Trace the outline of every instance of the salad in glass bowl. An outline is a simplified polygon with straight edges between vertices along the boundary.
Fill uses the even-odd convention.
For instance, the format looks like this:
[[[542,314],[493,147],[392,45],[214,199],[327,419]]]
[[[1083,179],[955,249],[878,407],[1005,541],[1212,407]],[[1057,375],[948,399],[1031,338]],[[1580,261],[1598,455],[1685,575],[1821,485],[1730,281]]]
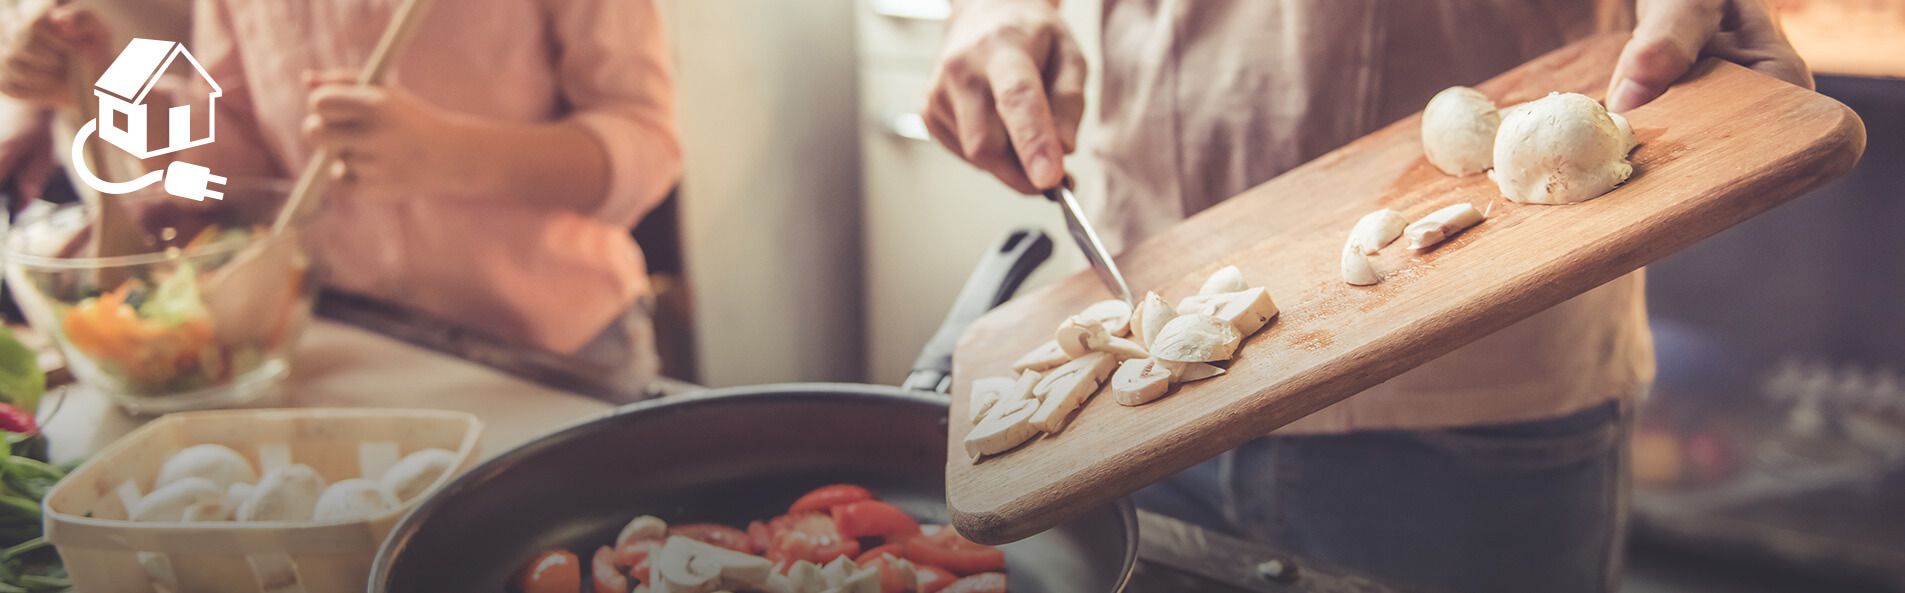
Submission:
[[[288,372],[287,354],[309,319],[315,290],[313,266],[302,243],[303,223],[297,221],[278,234],[268,230],[288,187],[281,182],[233,180],[222,203],[198,204],[154,192],[112,196],[134,220],[127,225],[148,235],[140,253],[99,257],[86,256],[92,228],[88,215],[77,204],[26,215],[17,220],[6,242],[7,275],[16,299],[31,324],[56,340],[74,376],[87,387],[100,390],[133,413],[153,413],[241,404],[268,393]]]

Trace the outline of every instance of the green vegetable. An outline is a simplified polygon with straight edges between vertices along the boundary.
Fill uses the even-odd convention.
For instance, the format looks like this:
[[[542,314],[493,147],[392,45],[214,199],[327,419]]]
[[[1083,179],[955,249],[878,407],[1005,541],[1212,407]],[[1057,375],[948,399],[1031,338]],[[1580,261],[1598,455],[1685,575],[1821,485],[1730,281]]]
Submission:
[[[0,327],[0,398],[30,414],[34,413],[45,390],[45,374],[39,366],[37,353],[20,342],[5,327]]]
[[[136,308],[141,317],[171,325],[209,316],[198,286],[198,272],[189,260],[181,260],[171,275],[160,281],[155,289]]]

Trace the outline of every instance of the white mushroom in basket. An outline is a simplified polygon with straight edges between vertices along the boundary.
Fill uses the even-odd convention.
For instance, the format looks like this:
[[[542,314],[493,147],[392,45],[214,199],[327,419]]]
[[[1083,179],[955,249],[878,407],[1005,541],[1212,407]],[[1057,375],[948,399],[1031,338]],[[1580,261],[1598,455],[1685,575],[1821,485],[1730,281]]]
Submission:
[[[1516,108],[1503,119],[1493,147],[1494,170],[1490,174],[1503,195],[1516,202],[1532,204],[1571,204],[1598,197],[1626,181],[1634,169],[1625,157],[1635,144],[1631,129],[1625,130],[1598,101],[1577,93],[1555,93]]]
[[[1412,223],[1405,229],[1404,234],[1409,240],[1408,248],[1418,250],[1433,246],[1462,231],[1483,221],[1484,215],[1471,204],[1462,202],[1437,210]]]
[[[187,447],[169,456],[162,465],[154,484],[154,488],[160,488],[184,478],[195,477],[207,479],[219,488],[224,489],[235,483],[253,483],[259,478],[251,464],[242,454],[226,446],[215,444],[200,444]]]
[[[311,519],[317,503],[326,487],[326,481],[310,466],[299,464],[293,464],[267,472],[254,488],[250,498],[238,508],[236,518],[240,521],[307,521]]]
[[[426,448],[407,455],[389,468],[379,480],[382,486],[400,502],[408,501],[420,495],[443,476],[453,471],[457,462],[456,453],[440,448]]]
[[[339,481],[325,489],[316,502],[311,519],[319,522],[340,521],[351,521],[369,518],[396,508],[400,502],[378,482],[367,479],[357,478]]]
[[[198,477],[185,477],[174,480],[139,499],[128,511],[128,519],[139,522],[183,522],[223,520],[230,515],[224,499],[224,489],[209,479]]]

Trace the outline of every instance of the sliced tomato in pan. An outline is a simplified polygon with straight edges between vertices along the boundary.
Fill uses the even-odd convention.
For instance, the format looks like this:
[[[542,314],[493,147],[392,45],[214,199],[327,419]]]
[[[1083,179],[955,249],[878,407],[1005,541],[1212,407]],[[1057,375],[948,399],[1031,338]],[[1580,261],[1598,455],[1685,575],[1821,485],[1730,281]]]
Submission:
[[[838,505],[859,501],[873,499],[872,493],[865,488],[850,484],[836,484],[820,487],[798,498],[789,508],[788,514],[807,512],[825,512]]]
[[[860,552],[858,540],[842,535],[832,518],[826,514],[811,512],[784,515],[769,522],[770,542],[765,552],[767,558],[777,563],[805,560],[823,565],[841,556],[854,557]]]
[[[890,504],[876,500],[863,500],[835,506],[831,509],[831,515],[842,534],[852,538],[883,537],[890,541],[902,539],[920,533],[920,524],[904,511]]]
[[[962,576],[1003,570],[1005,566],[1004,554],[998,549],[966,540],[949,527],[941,527],[933,533],[913,536],[904,541],[904,557],[916,563],[943,568]]]
[[[608,546],[601,546],[595,553],[592,559],[592,577],[594,593],[627,593],[631,590],[628,577],[621,572],[616,565],[616,555],[613,549]]]
[[[1005,574],[996,572],[987,572],[960,578],[937,592],[940,593],[1007,593],[1006,583],[1007,579]]]
[[[747,554],[755,554],[759,553],[747,532],[729,526],[710,523],[697,523],[672,526],[668,529],[669,535],[680,536]]]

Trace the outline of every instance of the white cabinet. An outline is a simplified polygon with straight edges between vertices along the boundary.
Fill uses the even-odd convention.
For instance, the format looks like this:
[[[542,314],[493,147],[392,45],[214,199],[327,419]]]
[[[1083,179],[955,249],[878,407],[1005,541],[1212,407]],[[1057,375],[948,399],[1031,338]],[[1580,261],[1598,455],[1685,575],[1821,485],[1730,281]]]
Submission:
[[[1078,269],[1083,261],[1069,241],[1057,208],[1043,199],[1024,197],[954,156],[927,136],[916,115],[923,104],[934,58],[939,50],[946,0],[857,0],[860,107],[859,129],[862,152],[862,320],[868,381],[893,384],[903,379],[919,349],[933,333],[980,255],[1011,229],[1028,224],[1043,226],[1056,242],[1055,257],[1027,284],[1027,289]],[[1093,65],[1097,65],[1097,3],[1075,0],[1066,4],[1066,17]],[[1066,161],[1083,192],[1099,186],[1098,166],[1087,155],[1077,154]],[[1094,110],[1085,116],[1088,123],[1096,117]],[[1095,92],[1087,99],[1095,105]]]

